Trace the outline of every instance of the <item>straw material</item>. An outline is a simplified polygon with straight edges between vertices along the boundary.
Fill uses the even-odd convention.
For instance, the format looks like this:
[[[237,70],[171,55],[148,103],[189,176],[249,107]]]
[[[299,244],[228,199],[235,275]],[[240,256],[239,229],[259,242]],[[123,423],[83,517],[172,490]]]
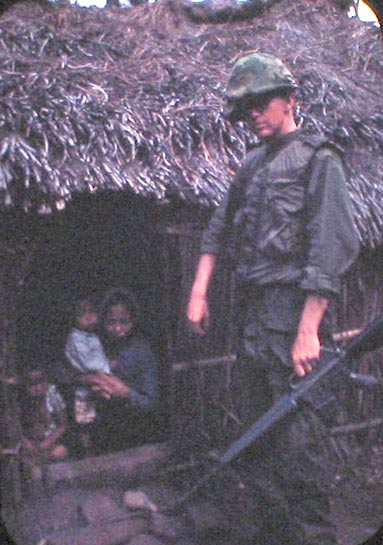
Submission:
[[[162,204],[177,198],[188,203],[211,207],[219,202],[253,137],[243,125],[231,126],[221,115],[223,91],[233,63],[239,56],[255,51],[274,54],[286,62],[301,84],[300,122],[317,133],[326,135],[344,150],[349,172],[349,181],[360,237],[367,246],[374,247],[381,242],[383,230],[383,115],[382,80],[383,50],[381,30],[348,18],[335,0],[295,1],[259,0],[248,6],[221,1],[196,6],[185,0],[160,0],[155,4],[130,8],[86,9],[59,3],[44,7],[34,3],[18,3],[0,17],[0,203],[25,209],[45,211],[62,207],[74,192],[92,192],[104,190],[129,190],[154,197]]]

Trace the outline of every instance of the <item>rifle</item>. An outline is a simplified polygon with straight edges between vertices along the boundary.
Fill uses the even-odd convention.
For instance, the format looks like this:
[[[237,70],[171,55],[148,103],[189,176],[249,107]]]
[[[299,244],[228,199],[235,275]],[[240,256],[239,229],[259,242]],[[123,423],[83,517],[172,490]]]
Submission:
[[[217,457],[215,467],[204,476],[183,496],[176,501],[177,508],[181,506],[189,499],[209,480],[219,471],[233,460],[243,451],[262,436],[278,422],[297,408],[300,399],[304,399],[317,383],[321,383],[328,374],[343,363],[347,363],[352,360],[383,345],[383,315],[373,321],[365,328],[342,350],[337,350],[334,356],[325,360],[321,360],[316,368],[303,378],[299,382],[289,393],[283,396],[245,431],[241,436],[230,445],[224,453]],[[368,385],[374,385],[378,382],[372,377],[350,373],[350,377]]]

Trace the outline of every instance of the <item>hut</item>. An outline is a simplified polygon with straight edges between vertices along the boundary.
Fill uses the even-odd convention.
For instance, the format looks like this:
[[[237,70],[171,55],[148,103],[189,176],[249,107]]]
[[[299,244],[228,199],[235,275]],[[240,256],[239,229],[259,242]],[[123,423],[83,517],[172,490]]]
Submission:
[[[199,236],[209,216],[223,195],[244,153],[255,143],[244,125],[230,126],[221,115],[222,94],[232,63],[241,55],[255,51],[278,54],[291,67],[301,84],[300,122],[315,133],[326,135],[342,148],[347,160],[350,190],[363,251],[360,259],[350,274],[338,309],[337,332],[357,330],[381,312],[381,248],[383,232],[382,142],[383,126],[381,76],[382,30],[347,17],[345,3],[336,0],[302,1],[260,0],[235,5],[228,1],[193,4],[186,0],[162,0],[132,8],[85,9],[60,2],[48,5],[21,1],[3,13],[0,19],[0,154],[1,248],[0,320],[1,374],[9,376],[40,357],[48,367],[59,366],[58,349],[63,336],[66,304],[70,295],[88,285],[98,292],[118,283],[134,289],[145,311],[147,331],[161,355],[161,379],[167,424],[172,438],[189,438],[180,442],[188,453],[203,443],[210,449],[221,442],[233,425],[230,409],[230,370],[233,363],[230,312],[231,276],[225,263],[220,264],[224,273],[212,289],[214,321],[204,340],[193,338],[185,323],[184,311],[198,253]],[[367,420],[381,423],[381,407],[375,397],[357,390],[345,394],[351,400],[342,427]],[[4,417],[1,445],[14,448],[19,438],[18,405],[8,385],[3,384],[1,401]],[[379,354],[359,361],[359,369],[381,378],[383,371]],[[11,480],[17,482],[16,473],[9,463]]]

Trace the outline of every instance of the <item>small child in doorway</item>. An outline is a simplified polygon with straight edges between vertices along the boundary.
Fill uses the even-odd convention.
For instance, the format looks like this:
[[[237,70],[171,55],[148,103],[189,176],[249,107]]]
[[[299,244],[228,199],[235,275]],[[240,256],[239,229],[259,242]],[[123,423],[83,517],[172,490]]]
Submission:
[[[68,455],[68,450],[62,440],[67,428],[66,404],[61,394],[55,385],[51,384],[40,369],[28,370],[25,376],[25,383],[26,387],[23,393],[21,418],[22,422],[22,429],[21,448],[24,456],[36,463],[43,463],[64,458]]]
[[[76,369],[84,374],[89,373],[102,373],[111,374],[111,366],[102,346],[101,342],[96,332],[99,320],[99,317],[96,304],[91,297],[87,297],[78,300],[74,307],[74,325],[67,338],[65,346],[65,355],[69,363]],[[76,423],[80,425],[79,434],[79,440],[82,445],[88,445],[88,436],[93,428],[97,415],[96,402],[92,392],[87,386],[81,385],[74,390],[74,419]]]
[[[74,326],[68,336],[65,347],[65,355],[70,364],[76,369],[85,373],[90,372],[102,372],[110,374],[111,370],[109,361],[105,354],[100,340],[98,336],[95,332],[98,324],[99,318],[96,305],[90,298],[79,299],[74,308]]]

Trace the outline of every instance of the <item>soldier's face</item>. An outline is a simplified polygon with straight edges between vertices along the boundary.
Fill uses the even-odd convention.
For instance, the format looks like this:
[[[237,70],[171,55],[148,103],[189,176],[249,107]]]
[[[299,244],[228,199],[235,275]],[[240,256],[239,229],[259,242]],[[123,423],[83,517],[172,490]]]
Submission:
[[[250,128],[260,140],[269,140],[289,133],[295,130],[297,127],[294,116],[295,97],[284,98],[271,96],[269,100],[264,96],[262,101],[257,102],[255,99],[248,111],[248,123]]]

